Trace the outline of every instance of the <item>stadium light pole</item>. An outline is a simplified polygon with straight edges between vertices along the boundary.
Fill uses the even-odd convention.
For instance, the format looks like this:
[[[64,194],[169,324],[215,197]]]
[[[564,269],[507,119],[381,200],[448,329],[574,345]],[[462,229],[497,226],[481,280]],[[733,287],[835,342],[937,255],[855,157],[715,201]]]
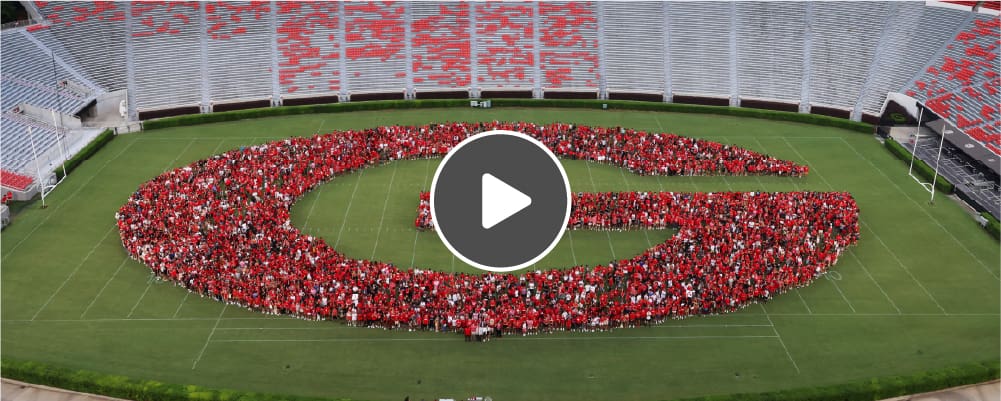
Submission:
[[[913,168],[914,161],[917,150],[918,142],[920,138],[921,121],[922,121],[924,107],[919,107],[919,113],[914,143],[912,147],[912,154],[908,171],[908,175],[913,176],[912,172]]]
[[[941,156],[944,144],[944,139],[946,135],[953,133],[953,131],[948,129],[944,129],[942,133],[940,141],[940,145],[937,156],[936,160],[936,164],[934,172],[932,185],[931,190],[931,197],[929,203],[934,205],[935,191],[935,187],[937,182],[937,178],[939,174],[939,169]]]

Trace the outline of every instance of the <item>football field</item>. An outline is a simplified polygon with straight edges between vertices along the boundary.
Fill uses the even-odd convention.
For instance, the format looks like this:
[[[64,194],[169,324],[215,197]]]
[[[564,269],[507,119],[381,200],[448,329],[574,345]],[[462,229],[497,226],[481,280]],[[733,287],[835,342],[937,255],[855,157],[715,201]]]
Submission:
[[[1000,246],[959,205],[943,196],[930,206],[928,193],[907,176],[907,165],[894,158],[869,134],[805,124],[700,114],[525,108],[466,109],[456,108],[303,115],[180,127],[120,136],[72,173],[47,199],[48,208],[28,207],[0,237],[3,357],[161,381],[228,389],[367,400],[457,398],[480,395],[499,400],[659,400],[713,394],[766,391],[849,382],[998,359],[1001,330]],[[598,126],[620,126],[696,137],[731,144],[810,166],[807,177],[642,177],[616,167],[563,159],[573,191],[670,191],[693,192],[752,191],[848,191],[860,207],[860,238],[823,277],[810,285],[734,313],[669,321],[661,325],[591,333],[560,332],[523,337],[511,336],[486,343],[465,343],[460,335],[350,327],[340,322],[308,321],[250,311],[197,296],[171,283],[153,279],[147,268],[125,255],[113,214],[139,185],[163,172],[224,151],[283,138],[382,125],[494,120],[573,123]],[[339,177],[303,196],[292,209],[292,224],[351,257],[389,261],[401,268],[417,267],[445,271],[478,272],[451,255],[434,232],[418,232],[414,226],[419,192],[428,190],[439,159],[395,162]],[[673,234],[670,230],[616,232],[571,230],[537,268],[600,264],[639,253]]]

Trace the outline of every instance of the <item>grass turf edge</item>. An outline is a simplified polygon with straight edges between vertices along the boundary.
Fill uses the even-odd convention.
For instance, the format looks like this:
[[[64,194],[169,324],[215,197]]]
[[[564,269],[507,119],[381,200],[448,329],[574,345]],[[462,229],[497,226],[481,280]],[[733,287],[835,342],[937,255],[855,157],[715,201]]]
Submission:
[[[62,388],[74,391],[98,394],[138,401],[196,401],[285,400],[296,401],[347,400],[336,398],[320,398],[214,389],[191,385],[174,384],[107,374],[86,370],[76,370],[38,362],[4,359],[0,364],[3,377],[30,383]],[[888,376],[847,383],[758,393],[743,393],[680,399],[682,401],[777,401],[794,400],[837,401],[876,400],[982,382],[998,379],[1001,372],[1001,360],[992,360],[926,371],[903,376]]]

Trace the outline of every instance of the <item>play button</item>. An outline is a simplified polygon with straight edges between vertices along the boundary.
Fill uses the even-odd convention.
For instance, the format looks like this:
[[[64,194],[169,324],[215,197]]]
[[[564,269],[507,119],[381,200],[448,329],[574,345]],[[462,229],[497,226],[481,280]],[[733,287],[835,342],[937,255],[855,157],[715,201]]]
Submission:
[[[431,190],[431,213],[436,231],[448,249],[461,260],[480,269],[497,272],[513,271],[534,264],[555,247],[565,230],[570,211],[570,191],[565,172],[556,157],[540,142],[524,134],[511,131],[489,131],[466,139],[451,150],[442,161],[435,174]]]
[[[489,229],[525,208],[531,205],[531,198],[513,187],[507,184],[488,173],[482,175],[482,197],[481,202],[482,228]]]

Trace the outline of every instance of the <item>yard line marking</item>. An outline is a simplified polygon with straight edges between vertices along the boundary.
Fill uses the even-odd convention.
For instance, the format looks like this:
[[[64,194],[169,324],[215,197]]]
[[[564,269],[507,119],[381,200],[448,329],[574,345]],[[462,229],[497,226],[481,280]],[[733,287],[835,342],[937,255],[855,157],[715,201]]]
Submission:
[[[776,338],[776,336],[634,336],[612,337],[547,337],[543,336],[517,337],[510,335],[506,335],[500,341],[602,341],[641,340],[670,340],[703,339],[739,339],[762,338]],[[233,343],[246,342],[430,342],[447,341],[458,342],[462,340],[456,336],[451,336],[447,338],[336,338],[314,339],[230,339],[218,340],[214,342],[229,342]]]
[[[811,317],[920,317],[925,318],[929,317],[948,318],[975,317],[1001,317],[1001,312],[986,313],[982,312],[973,312],[971,313],[951,313],[947,314],[937,313],[818,313],[811,314],[801,313],[770,313],[770,316]],[[105,322],[165,322],[169,321],[173,322],[192,321],[216,320],[216,318],[96,318],[92,319],[39,319],[35,320],[25,319],[18,319],[2,320],[3,324],[12,323],[28,323],[32,324],[49,323],[88,323],[86,324]],[[263,316],[261,317],[242,317],[222,318],[223,321],[274,321],[283,320],[294,321],[307,320],[291,316]],[[343,320],[324,320],[331,323],[343,323]]]
[[[31,320],[34,321],[37,317],[51,302],[55,297],[75,275],[79,270],[82,265],[86,263],[99,246],[106,240],[112,231],[118,226],[112,225],[106,232],[102,238],[94,245],[88,253],[72,271],[62,283],[50,296],[47,300],[32,317]]]
[[[797,364],[793,358],[786,345],[782,339],[769,314],[762,304],[759,303],[759,305],[762,309],[772,329],[775,334],[775,338],[777,338],[785,352],[788,358],[794,367],[798,374],[801,373],[800,369]]]
[[[6,261],[13,252],[17,249],[40,227],[65,204],[69,203],[82,189],[87,187],[91,181],[93,181],[107,165],[116,160],[138,141],[133,141],[114,157],[108,161],[83,184],[79,187],[62,202],[58,204],[48,213],[44,219],[40,222],[23,238],[8,251],[7,251],[1,260]]]
[[[358,176],[348,204],[345,209],[345,213],[342,221],[342,225],[338,233],[333,249],[336,249],[339,244],[341,238],[345,227],[347,225],[347,221],[348,215],[350,210],[362,177],[366,169],[361,169]]]
[[[655,122],[656,122],[660,130],[660,133],[666,133],[665,130],[658,117],[657,114],[653,114]]]
[[[890,254],[896,262],[917,284],[944,314],[949,314],[929,291],[925,287],[902,262],[897,255],[869,225],[860,219],[861,225],[872,233],[880,243]]]
[[[814,313],[805,300],[801,293],[800,287],[797,287],[792,290],[794,291],[809,314]],[[767,152],[766,148],[760,141],[757,137],[752,137],[758,145],[762,151]],[[798,184],[792,181],[792,177],[790,175],[789,180],[797,190],[797,192],[801,190]],[[756,174],[755,179],[762,188],[764,188],[764,184]],[[854,313],[855,311],[850,302],[848,303]],[[846,303],[847,301],[846,297],[845,299]],[[845,297],[842,295],[843,299]]]
[[[136,302],[132,308],[127,316],[127,318],[131,318],[135,311],[142,301],[150,288],[152,284],[152,281],[148,281],[148,283],[144,291],[140,297]]]
[[[374,261],[378,245],[380,240],[386,212],[393,187],[393,183],[395,179],[395,176],[398,170],[399,162],[395,162],[397,163],[393,163],[394,166],[384,204],[384,206],[377,231],[376,232],[376,237],[375,242],[373,246],[373,250],[370,259]]]
[[[884,296],[897,312],[899,315],[901,311],[897,305],[874,278],[862,262],[860,258],[857,257],[851,249],[846,249],[845,251],[851,254],[853,258],[857,261],[862,269],[870,279],[877,287]],[[796,153],[799,157],[803,158],[803,156],[790,142],[786,142],[787,146]],[[793,185],[799,190],[801,190],[798,184],[793,181]],[[826,186],[833,188],[825,179]],[[756,139],[755,139],[760,146],[761,142]],[[838,287],[836,283],[834,283],[836,287]],[[792,177],[789,178],[792,182]],[[852,308],[854,313],[856,311]],[[838,289],[840,293],[840,288],[838,288]],[[845,300],[848,302],[846,297]]]
[[[324,191],[327,186],[325,182],[324,184],[320,184],[320,187],[317,193],[316,197],[313,201],[312,205],[311,205],[304,222],[301,228],[302,230],[306,230],[308,226],[310,220],[313,214],[317,204],[318,204],[322,195]]]
[[[597,187],[594,180],[590,167],[590,161],[585,159],[585,165],[591,182],[592,192],[597,192]],[[603,230],[606,234],[607,241],[610,249],[613,260],[617,260],[615,252],[610,234],[608,230]],[[619,167],[620,169],[623,167]]]
[[[413,267],[415,263],[416,257],[416,249],[420,231],[415,226],[415,232],[413,246],[412,254],[412,258],[410,266]],[[422,189],[427,187],[427,183],[429,176],[429,168],[431,163],[430,159],[425,159],[425,176],[423,184],[420,188]],[[420,199],[417,200],[420,202]]]
[[[193,371],[202,357],[210,342],[214,334],[225,311],[229,304],[225,304],[221,311],[204,345],[194,361],[191,368]]]
[[[185,294],[171,318],[175,318],[178,316],[179,312],[186,301],[191,292],[189,289]],[[226,139],[222,139],[217,146],[213,149],[212,154],[215,155],[226,141]],[[308,217],[307,220],[308,222]]]
[[[880,169],[870,160],[860,153],[856,148],[843,138],[840,138],[842,142],[852,149],[854,153],[867,162],[894,186],[897,190],[905,195],[913,203],[940,228],[945,232],[971,256],[996,280],[1001,280],[1001,278],[991,270],[984,261],[975,254],[961,241],[938,220],[932,215],[918,202],[907,193],[893,180],[884,172]]]
[[[126,318],[131,318],[137,308],[144,298],[151,286],[155,275],[151,273],[147,281],[147,285],[140,297],[133,306]],[[192,138],[184,149],[183,148],[174,159],[167,163],[163,171],[165,174],[170,168],[182,155],[188,151],[197,138]],[[223,141],[221,140],[213,150],[213,155],[222,144]]]
[[[883,246],[903,269],[938,307],[945,314],[949,314],[934,297],[916,277],[911,272],[901,261],[896,254],[883,240],[880,235],[873,230],[860,216],[859,220],[860,226],[869,230]],[[818,172],[817,175],[831,190],[835,190],[833,186],[826,179],[823,175]],[[787,142],[790,148],[803,160],[809,162],[792,144]],[[877,166],[873,165],[874,169]]]
[[[190,295],[191,292],[189,289],[178,306],[175,310],[174,315],[173,313],[172,318],[176,318],[178,316],[179,312],[184,304],[189,295]]]
[[[572,237],[572,231],[574,230],[567,230],[566,232],[569,242],[569,243],[574,265],[579,266],[577,256],[574,247],[574,245]]]
[[[90,309],[96,302],[120,271],[125,264],[131,259],[126,257],[125,257],[115,271],[112,276],[108,279],[104,285],[97,294],[88,305],[80,316],[82,320],[86,314]]]
[[[884,290],[881,285],[877,282],[865,266],[861,259],[851,250],[846,250],[846,253],[849,253],[859,264],[862,269],[877,287],[884,296],[887,299],[897,312],[898,314],[902,313],[900,309]]]

